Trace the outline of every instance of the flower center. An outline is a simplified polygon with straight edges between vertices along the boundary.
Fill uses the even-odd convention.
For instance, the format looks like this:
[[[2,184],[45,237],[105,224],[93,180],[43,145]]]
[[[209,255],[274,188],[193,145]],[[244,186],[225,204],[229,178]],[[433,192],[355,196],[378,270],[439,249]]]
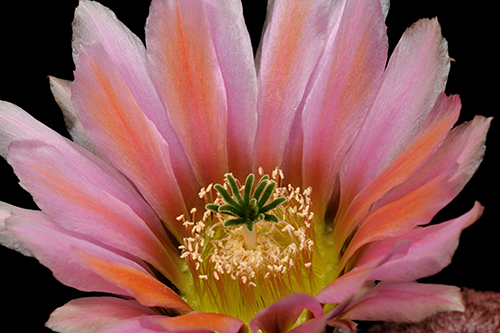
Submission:
[[[207,204],[201,220],[196,221],[196,209],[191,211],[193,221],[187,221],[183,215],[178,219],[183,221],[189,235],[181,246],[182,254],[193,277],[193,287],[184,298],[197,310],[229,314],[248,322],[258,312],[282,297],[295,292],[315,294],[319,286],[313,270],[314,236],[313,215],[311,211],[310,188],[303,190],[290,186],[282,188],[283,174],[280,169],[272,172],[272,180],[260,170],[261,178],[254,189],[254,175],[250,174],[242,187],[232,175],[228,174],[223,185],[210,186],[200,191],[200,196]]]

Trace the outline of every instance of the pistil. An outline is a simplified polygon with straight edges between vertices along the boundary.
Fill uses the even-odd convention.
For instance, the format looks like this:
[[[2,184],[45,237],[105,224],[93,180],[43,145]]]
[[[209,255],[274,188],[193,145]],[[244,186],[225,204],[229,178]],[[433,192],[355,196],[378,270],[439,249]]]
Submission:
[[[243,232],[246,248],[250,249],[254,249],[256,245],[256,234],[254,228],[255,223],[261,221],[266,221],[276,223],[279,221],[276,216],[269,213],[287,200],[285,197],[278,197],[268,203],[268,201],[273,194],[277,184],[275,181],[269,181],[269,176],[265,175],[261,178],[252,196],[251,194],[255,176],[251,173],[246,179],[242,197],[239,187],[235,178],[230,174],[226,174],[227,183],[231,189],[232,197],[225,187],[219,184],[214,185],[215,189],[226,202],[220,205],[212,203],[206,205],[206,209],[233,217],[224,222],[224,227],[236,227],[242,225],[246,225]]]

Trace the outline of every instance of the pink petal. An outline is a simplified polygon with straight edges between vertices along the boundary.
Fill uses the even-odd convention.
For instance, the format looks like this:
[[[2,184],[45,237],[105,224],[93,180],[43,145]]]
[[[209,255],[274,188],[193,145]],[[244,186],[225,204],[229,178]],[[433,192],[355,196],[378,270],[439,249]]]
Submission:
[[[260,311],[250,322],[250,327],[253,332],[257,332],[259,329],[266,333],[283,333],[288,332],[299,316],[304,309],[311,311],[315,317],[319,317],[323,311],[321,306],[315,298],[307,294],[293,294],[282,298],[265,309]]]
[[[443,155],[458,147],[462,148],[456,160],[459,165],[459,170],[450,180],[450,184],[454,192],[457,194],[462,190],[479,166],[483,158],[485,150],[485,143],[486,137],[492,118],[487,118],[480,116],[475,116],[473,120],[458,127],[451,132],[441,148],[444,152]]]
[[[307,83],[315,67],[327,38],[330,15],[334,6],[330,1],[295,1],[279,2],[274,3],[271,19],[263,37],[260,58],[258,80],[259,95],[257,104],[258,110],[258,120],[257,135],[255,145],[254,168],[263,167],[266,172],[270,172],[277,166],[281,166],[283,156],[297,108],[303,97]]]
[[[147,219],[143,219],[127,203],[120,200],[123,194],[116,195],[118,182],[106,175],[82,156],[70,160],[55,148],[38,141],[16,141],[10,145],[9,160],[24,187],[32,194],[39,207],[53,219],[66,228],[79,231],[101,242],[136,256],[150,263],[181,287],[182,277],[176,271],[182,264],[177,251],[169,240],[156,216],[151,211],[146,215]],[[137,195],[138,204],[142,201]],[[135,192],[131,189],[130,197]]]
[[[8,230],[7,231],[5,221],[13,214],[22,214],[22,212],[25,212],[37,214],[43,214],[37,210],[37,212],[24,209],[16,207],[0,201],[0,244],[8,248],[30,257],[34,255],[31,252],[28,247],[27,247]]]
[[[129,258],[119,254],[115,250],[104,247],[89,237],[62,228],[49,219],[43,212],[14,210],[15,214],[7,219],[7,229],[23,243],[43,265],[49,268],[60,282],[83,291],[105,292],[131,296],[113,284],[81,265],[75,253],[75,248],[93,255],[98,256],[112,262],[126,264],[145,272],[141,266]]]
[[[70,141],[51,129],[39,122],[30,115],[18,107],[10,103],[0,101],[0,154],[6,158],[9,145],[14,141],[27,140],[37,140],[55,148],[59,153],[63,155],[65,160],[74,162],[73,164],[84,177],[91,180],[103,190],[132,208],[134,212],[140,216],[143,220],[149,223],[149,227],[153,229],[162,228],[162,226],[154,226],[154,222],[156,221],[155,214],[136,190],[124,176],[114,168],[86,150]]]
[[[228,134],[227,144],[229,168],[237,179],[244,179],[251,170],[253,146],[257,124],[257,112],[256,108],[257,96],[257,81],[251,41],[245,26],[241,2],[234,0],[222,1],[204,0],[204,6],[208,25],[214,48],[223,79],[226,93],[228,113]]]
[[[321,332],[325,331],[326,326],[336,327],[353,332],[356,328],[357,324],[350,320],[339,319],[333,320],[330,319],[330,313],[326,314],[308,321],[296,327],[289,332],[292,333],[302,333]]]
[[[71,101],[71,81],[64,80],[53,77],[49,77],[50,81],[50,87],[55,99],[63,113],[66,126],[71,137],[74,142],[87,149],[97,156],[104,158],[87,134],[77,116]]]
[[[127,295],[132,295],[140,304],[150,307],[161,307],[167,309],[174,309],[186,312],[192,311],[189,305],[182,300],[174,291],[149,274],[130,265],[119,263],[113,263],[82,251],[78,251],[79,261],[95,273],[114,284],[121,289],[125,291]]]
[[[101,44],[125,82],[135,102],[148,119],[152,121],[163,138],[167,141],[173,168],[183,193],[187,198],[196,197],[200,187],[195,178],[185,153],[168,119],[164,106],[148,73],[147,67],[146,50],[143,44],[123,23],[118,20],[113,12],[97,2],[82,0],[76,10],[73,28],[73,59],[77,63],[82,46]],[[195,203],[189,202],[190,209]]]
[[[134,301],[121,299],[112,297],[91,297],[73,300],[61,307],[55,310],[51,315],[46,326],[55,331],[60,332],[78,332],[82,333],[87,332],[89,333],[96,332],[105,327],[114,323],[125,319],[138,317],[146,315],[155,315],[155,312],[148,308],[141,305]]]
[[[174,317],[159,316],[153,317],[148,317],[144,318],[145,321],[149,321],[160,325],[169,332],[199,332],[216,331],[222,333],[243,333],[248,331],[243,321],[225,314],[201,312],[191,312],[185,315]]]
[[[201,2],[191,1],[154,0],[151,6],[146,28],[147,51],[150,64],[150,72],[167,110],[168,116],[199,182],[203,186],[220,181],[228,170],[227,149],[227,128],[228,114],[224,81],[212,41],[205,11]]]
[[[447,97],[443,92],[439,97],[421,129],[406,148],[379,174],[353,199],[348,208],[344,204],[341,208],[343,216],[339,216],[344,222],[338,232],[338,237],[345,237],[350,234],[371,208],[375,209],[397,200],[424,186],[426,182],[419,182],[418,186],[394,188],[403,182],[417,174],[416,170],[429,159],[443,141],[458,117],[461,104],[457,96]],[[431,174],[436,177],[450,166],[442,169],[435,168],[424,176],[428,183],[432,178],[427,176]],[[385,198],[373,207],[371,206],[381,198]],[[391,194],[386,194],[392,189]],[[447,190],[443,188],[441,192]],[[393,200],[388,200],[389,196]]]
[[[337,218],[350,221],[348,223],[336,223],[343,228],[353,228],[360,220],[356,218],[351,222],[352,217],[344,217],[350,204],[360,191],[397,157],[405,147],[409,145],[421,129],[438,96],[444,89],[449,68],[449,60],[446,41],[442,38],[439,24],[435,20],[420,20],[405,32],[390,59],[379,91],[357,136],[344,161],[340,172],[341,192],[343,193]],[[359,214],[363,217],[366,211],[351,207],[352,214]],[[344,240],[348,235],[347,231],[337,231]],[[335,242],[342,247],[343,240]]]
[[[385,263],[405,255],[410,245],[408,241],[401,241],[398,243],[391,243],[392,247],[384,247],[373,256],[370,261],[361,263],[351,270],[339,277],[333,282],[328,285],[315,296],[316,300],[323,304],[332,303],[340,303],[344,302],[361,290],[368,280],[374,280],[370,278],[374,270]]]
[[[36,139],[62,147],[66,148],[71,146],[71,142],[43,124],[39,122],[34,118],[23,110],[15,105],[4,101],[0,101],[0,155],[5,158],[7,157],[7,150],[11,142],[18,140],[32,140]]]
[[[342,161],[353,140],[366,113],[379,87],[385,66],[388,46],[384,19],[380,6],[380,0],[372,1],[347,1],[344,10],[335,21],[339,21],[338,30],[332,29],[321,60],[318,64],[320,70],[304,108],[303,115],[304,140],[303,167],[304,186],[312,186],[313,203],[323,205],[317,211],[324,212],[332,191]]]
[[[373,211],[368,215],[354,235],[347,249],[343,255],[340,266],[342,267],[359,248],[364,245],[374,241],[396,236],[412,229],[416,226],[429,223],[435,215],[440,210],[454,198],[454,194],[449,185],[449,179],[457,171],[457,166],[453,165],[448,170],[438,177],[400,199]]]
[[[112,324],[105,327],[99,330],[99,333],[152,333],[159,332],[163,333],[168,332],[164,328],[148,319],[156,317],[158,316],[144,316],[132,318],[125,319]],[[201,333],[207,333],[206,332],[198,332]]]
[[[406,255],[402,257],[391,260],[376,268],[371,275],[370,279],[388,281],[406,281],[418,279],[436,274],[451,263],[452,256],[457,248],[461,231],[476,221],[482,214],[483,208],[477,201],[473,208],[467,213],[456,219],[443,223],[413,230],[400,236],[383,241],[376,247],[390,247],[403,240],[411,240],[411,245]],[[362,259],[359,264],[361,265],[364,261],[371,260],[367,257]]]
[[[83,46],[101,44],[127,84],[139,107],[156,126],[162,134],[171,128],[162,104],[155,91],[154,86],[148,74],[146,64],[146,50],[139,38],[135,35],[121,22],[117,18],[112,11],[98,3],[93,1],[81,0],[75,11],[75,17],[73,25],[73,58],[76,65]],[[166,140],[168,135],[164,135]]]
[[[374,288],[377,292],[376,296],[361,301],[344,314],[343,319],[364,320],[389,321],[404,322],[419,322],[436,313],[442,311],[464,311],[460,290],[456,287],[442,285],[420,284],[412,282],[400,283],[387,283],[381,282]]]
[[[381,87],[366,119],[347,158],[343,172],[343,181],[348,181],[349,191],[357,192],[386,167],[414,138],[424,123],[438,96],[444,89],[449,69],[449,60],[446,41],[442,38],[440,27],[436,19],[430,20],[424,19],[417,22],[405,32],[393,53],[388,63]],[[371,165],[367,170],[366,165]]]
[[[351,211],[357,208],[359,212],[371,205],[373,212],[368,215],[352,240],[345,256],[345,261],[360,246],[370,241],[402,232],[417,224],[422,224],[431,217],[451,199],[456,196],[478,167],[482,159],[485,148],[484,144],[491,118],[477,117],[472,121],[458,126],[449,133],[438,148],[422,163],[413,172],[407,179],[384,195],[381,199],[374,203],[370,201],[380,196],[387,190],[390,184],[401,175],[385,171],[393,169],[393,165],[399,166],[403,173],[409,173],[405,169],[413,164],[411,160],[422,152],[421,148],[413,150],[411,159],[404,151],[401,156],[406,157],[402,165],[398,163],[399,157],[370,184],[356,199],[357,204],[351,204]],[[417,204],[419,197],[420,199],[420,209],[411,210],[411,205]],[[408,216],[398,215],[405,211],[412,213],[413,217],[407,219]],[[434,126],[424,126],[429,130]],[[367,200],[367,196],[374,196]]]
[[[72,97],[78,116],[87,132],[99,149],[110,162],[133,182],[164,223],[177,239],[181,239],[185,232],[185,228],[175,219],[180,215],[186,213],[186,207],[172,168],[167,144],[161,136],[154,125],[140,110],[125,81],[100,44],[80,49],[79,59],[76,65],[75,78],[72,87]]]
[[[214,313],[192,312],[185,315],[173,317],[161,316],[145,316],[122,320],[99,331],[101,333],[131,333],[142,332],[146,333],[153,332],[165,332],[206,333],[216,331],[222,333],[242,333],[247,332],[247,328],[243,322],[233,317],[222,314]]]

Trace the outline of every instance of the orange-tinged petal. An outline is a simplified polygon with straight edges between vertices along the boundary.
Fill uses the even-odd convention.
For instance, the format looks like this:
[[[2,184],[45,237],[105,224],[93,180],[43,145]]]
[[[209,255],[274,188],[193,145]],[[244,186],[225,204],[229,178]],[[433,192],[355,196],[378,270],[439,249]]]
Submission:
[[[392,188],[402,182],[412,174],[418,166],[428,159],[444,139],[450,129],[456,121],[458,117],[461,104],[458,96],[453,96],[447,97],[443,92],[439,97],[421,130],[410,144],[378,175],[354,198],[353,202],[341,204],[337,219],[343,223],[337,223],[337,242],[342,243],[366,215],[372,204],[379,199]]]
[[[63,306],[58,308],[51,314],[46,326],[57,332],[70,332],[89,333],[96,332],[105,327],[121,320],[148,315],[156,315],[154,311],[131,300],[126,300],[113,297],[89,297],[72,300]]]
[[[374,288],[377,292],[375,296],[363,300],[346,312],[343,318],[358,320],[378,320],[402,322],[419,322],[436,313],[442,311],[464,311],[460,289],[456,287],[452,286],[429,284],[422,284],[413,282],[395,283],[387,283],[381,282]]]
[[[379,87],[386,62],[388,45],[385,24],[379,1],[347,1],[343,10],[339,15],[337,29],[332,29],[323,56],[318,65],[318,76],[307,99],[303,112],[302,121],[304,131],[303,186],[313,186],[312,197],[315,213],[323,216],[329,202],[342,160],[352,143],[364,117]]]
[[[182,332],[188,332],[202,330],[216,331],[222,333],[244,333],[248,331],[244,322],[236,318],[223,314],[218,313],[196,312],[192,312],[185,315],[174,317],[150,317],[149,319],[162,326],[169,331]]]
[[[156,90],[152,79],[147,69],[147,62],[146,49],[141,40],[128,29],[116,16],[112,11],[96,1],[81,0],[75,12],[75,18],[73,24],[73,58],[77,63],[80,50],[84,46],[101,44],[111,60],[121,75],[136,103],[147,118],[153,122],[158,131],[168,144],[168,148],[172,162],[172,167],[189,208],[199,205],[195,200],[200,187],[195,178],[185,153],[170,123],[164,106]]]
[[[316,0],[294,0],[276,2],[273,7],[273,13],[262,42],[262,51],[260,58],[258,77],[258,85],[259,93],[257,105],[259,115],[255,147],[254,168],[263,167],[266,173],[281,165],[286,145],[297,109],[302,99],[309,79],[320,55],[327,36],[332,5],[330,1]]]
[[[152,3],[146,27],[148,56],[150,61],[151,74],[155,80],[158,92],[166,107],[169,118],[192,166],[199,183],[203,186],[220,181],[228,170],[227,149],[227,106],[223,79],[217,62],[217,58],[212,44],[205,12],[202,3],[198,1],[155,0]]]
[[[90,47],[81,47],[75,73],[75,80],[72,86],[72,97],[78,116],[88,134],[99,149],[113,165],[130,179],[137,187],[141,193],[170,231],[180,240],[185,232],[185,228],[177,221],[176,217],[187,212],[182,195],[173,172],[169,155],[168,146],[154,125],[142,112],[118,70],[106,53],[102,46],[98,44]]]
[[[453,165],[449,170],[439,177],[400,199],[378,209],[369,214],[355,234],[343,256],[340,266],[343,267],[343,263],[347,262],[353,253],[362,246],[372,241],[383,239],[387,237],[392,237],[410,230],[416,226],[426,224],[431,221],[435,214],[451,201],[455,196],[448,182],[452,175],[457,170],[457,166]]]
[[[95,272],[125,290],[139,302],[145,306],[154,307],[162,307],[168,309],[175,309],[188,312],[192,310],[174,291],[150,275],[124,264],[114,264],[96,257],[80,251],[79,253],[81,262]]]
[[[224,82],[226,92],[228,112],[227,139],[227,149],[229,169],[237,179],[245,179],[252,167],[252,160],[253,146],[257,124],[257,111],[256,107],[257,97],[257,78],[251,40],[246,28],[242,10],[242,3],[238,0],[230,0],[220,1],[204,0],[204,5],[211,38],[217,57],[218,62]]]

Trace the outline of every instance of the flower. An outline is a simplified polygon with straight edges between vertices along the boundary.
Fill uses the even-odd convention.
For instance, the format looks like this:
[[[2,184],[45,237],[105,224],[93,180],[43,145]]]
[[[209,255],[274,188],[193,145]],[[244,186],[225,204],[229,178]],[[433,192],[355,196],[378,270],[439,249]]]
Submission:
[[[257,58],[258,77],[238,1],[153,1],[147,25],[147,48],[121,24],[109,10],[94,2],[81,0],[77,9],[74,27],[75,79],[72,83],[51,77],[51,87],[65,114],[74,143],[64,139],[10,103],[0,103],[0,149],[42,211],[29,211],[2,203],[2,216],[5,220],[4,242],[13,247],[22,242],[22,250],[50,268],[61,282],[81,290],[105,292],[126,297],[90,297],[73,301],[55,311],[47,324],[56,331],[101,330],[105,332],[185,330],[243,331],[247,326],[267,332],[289,331],[299,318],[295,331],[322,331],[326,325],[353,329],[355,319],[417,321],[437,311],[462,309],[458,288],[414,283],[416,279],[436,273],[450,262],[460,231],[477,219],[483,210],[477,203],[468,214],[441,224],[421,228],[463,188],[481,160],[489,119],[480,117],[452,129],[460,108],[459,97],[443,95],[450,60],[436,20],[420,20],[405,33],[386,66],[387,46],[383,11],[378,1],[312,2],[275,2]],[[265,181],[261,194],[248,176]],[[226,257],[236,258],[250,268],[235,266]],[[272,260],[276,265],[257,266],[259,260]],[[279,204],[266,211],[264,207],[278,200]],[[269,196],[260,202],[269,187]]]

